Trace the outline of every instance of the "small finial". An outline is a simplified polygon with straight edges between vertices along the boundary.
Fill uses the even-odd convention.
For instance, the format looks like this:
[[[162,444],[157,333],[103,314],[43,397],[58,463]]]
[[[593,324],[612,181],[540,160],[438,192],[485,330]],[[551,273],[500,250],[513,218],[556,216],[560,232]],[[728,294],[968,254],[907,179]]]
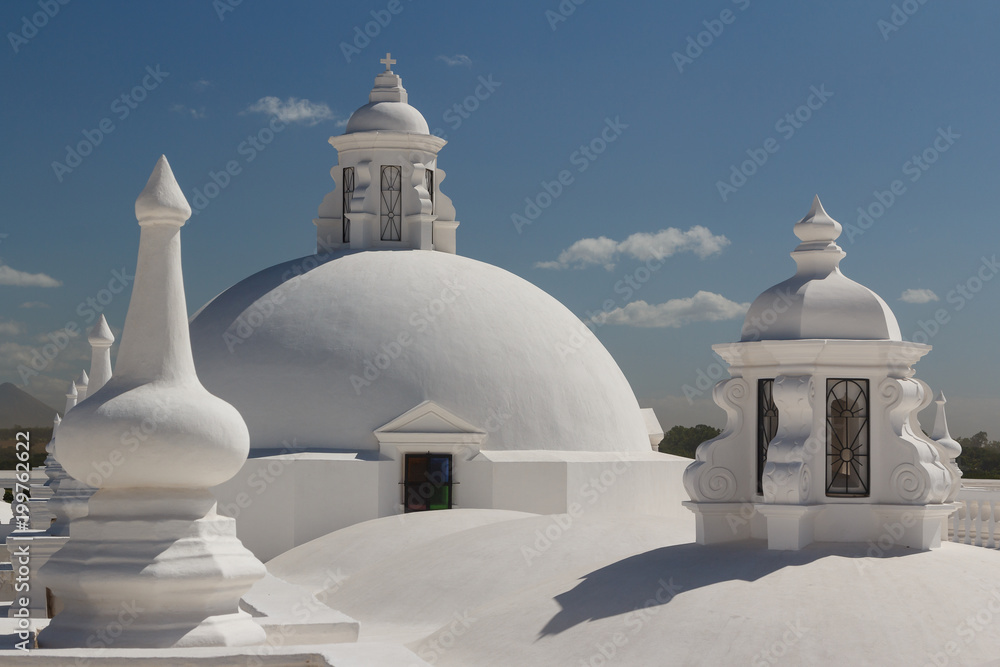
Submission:
[[[109,346],[113,343],[115,339],[107,322],[105,316],[101,314],[97,323],[89,330],[88,341],[92,346]]]
[[[387,72],[391,71],[391,65],[398,63],[396,60],[391,58],[391,54],[387,51],[385,58],[381,59],[380,63],[384,64],[386,67],[385,71]]]
[[[86,370],[82,370],[79,379],[75,383],[76,386],[79,387],[87,386],[89,383],[89,378]]]
[[[77,385],[75,381],[71,381],[69,389],[66,395],[67,398],[74,398],[78,396]]]
[[[161,155],[145,187],[137,199],[135,205],[135,212],[140,225],[147,223],[169,223],[181,226],[192,215],[192,210],[177,182],[165,156]]]
[[[823,207],[818,195],[816,195],[809,213],[794,226],[794,234],[805,244],[827,245],[832,244],[840,235],[842,231],[841,224],[828,215]]]
[[[945,405],[947,401],[942,391],[939,390],[935,398],[936,408],[934,423],[933,424],[931,437],[936,441],[943,440],[952,440],[947,422]]]

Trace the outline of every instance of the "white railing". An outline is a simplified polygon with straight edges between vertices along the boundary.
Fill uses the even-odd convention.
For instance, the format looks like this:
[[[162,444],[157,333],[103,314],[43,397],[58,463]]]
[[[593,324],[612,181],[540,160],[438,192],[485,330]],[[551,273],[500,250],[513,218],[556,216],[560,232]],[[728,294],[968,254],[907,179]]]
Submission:
[[[1000,480],[963,480],[963,485],[956,498],[959,508],[948,520],[948,540],[955,542],[991,548],[1000,548]]]

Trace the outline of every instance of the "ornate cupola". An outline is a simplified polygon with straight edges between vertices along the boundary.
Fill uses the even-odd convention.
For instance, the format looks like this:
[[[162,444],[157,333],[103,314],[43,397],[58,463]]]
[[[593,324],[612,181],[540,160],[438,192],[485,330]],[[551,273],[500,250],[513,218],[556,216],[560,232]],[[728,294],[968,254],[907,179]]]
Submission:
[[[922,549],[939,546],[943,521],[955,508],[950,502],[955,481],[954,453],[922,433],[916,414],[932,402],[928,385],[914,377],[913,364],[930,351],[931,346],[903,341],[893,312],[877,294],[843,275],[838,266],[846,253],[835,243],[843,228],[825,212],[817,196],[809,213],[793,229],[801,243],[792,254],[798,269],[793,277],[765,291],[748,309],[740,342],[712,347],[728,363],[731,378],[720,381],[714,389],[714,401],[727,412],[727,426],[720,436],[699,446],[695,460],[685,472],[684,483],[692,501],[685,503],[697,516],[697,541],[702,544],[765,537],[771,549],[799,549],[814,541],[859,542],[891,540],[893,544]]]
[[[447,141],[431,134],[426,121],[419,111],[410,105],[400,77],[390,69],[396,62],[388,53],[381,61],[386,69],[377,75],[367,104],[356,110],[349,120],[344,134],[330,138],[329,142],[338,152],[339,161],[330,172],[337,187],[325,196],[314,223],[317,227],[317,253],[365,249],[422,249],[456,253],[456,219],[452,201],[439,191],[446,172],[437,168],[437,154]]]

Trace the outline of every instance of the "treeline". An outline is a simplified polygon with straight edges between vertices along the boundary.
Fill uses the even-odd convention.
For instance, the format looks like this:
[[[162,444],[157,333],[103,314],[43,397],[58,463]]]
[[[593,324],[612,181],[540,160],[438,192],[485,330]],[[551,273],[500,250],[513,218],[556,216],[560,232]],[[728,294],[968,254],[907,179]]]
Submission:
[[[29,436],[28,441],[30,445],[29,454],[29,463],[32,469],[42,466],[47,455],[45,449],[52,436],[52,426],[43,428],[39,427],[26,428],[18,427],[10,429],[0,429],[0,470],[14,470],[18,461],[16,444],[19,440],[17,436],[18,432],[26,432]],[[20,441],[26,440],[22,437]]]
[[[986,432],[981,431],[970,438],[956,438],[964,450],[956,461],[965,479],[1000,479],[1000,441],[990,441]],[[703,424],[692,427],[674,426],[665,435],[658,448],[660,452],[693,458],[698,445],[719,435],[722,430]]]

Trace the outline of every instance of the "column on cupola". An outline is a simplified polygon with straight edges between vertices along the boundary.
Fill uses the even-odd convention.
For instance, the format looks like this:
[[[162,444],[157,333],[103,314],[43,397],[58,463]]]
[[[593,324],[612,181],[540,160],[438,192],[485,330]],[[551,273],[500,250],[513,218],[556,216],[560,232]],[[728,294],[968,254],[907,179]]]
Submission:
[[[330,171],[336,187],[323,198],[316,220],[318,253],[365,249],[422,249],[456,253],[456,221],[453,203],[439,188],[447,175],[437,165],[438,152],[448,142],[430,133],[426,121],[418,110],[408,104],[408,97],[400,77],[389,68],[396,62],[388,54],[382,61],[386,68],[377,75],[367,104],[356,110],[349,120],[344,135],[330,137],[329,142],[338,152],[338,162]]]
[[[107,464],[90,501],[88,515],[71,523],[71,540],[44,565],[40,575],[57,599],[54,619],[38,636],[39,647],[88,647],[95,636],[112,626],[122,630],[114,639],[114,648],[256,645],[264,641],[265,631],[238,607],[241,596],[266,573],[264,566],[237,540],[234,520],[218,514],[211,488],[231,478],[247,459],[250,434],[236,409],[206,391],[197,378],[192,357],[181,266],[180,229],[192,212],[165,159],[161,157],[134,207],[141,231],[135,279],[114,375],[99,392],[69,412],[61,425],[55,453],[70,475],[86,479],[95,466]],[[143,434],[142,438],[124,438],[123,434]]]
[[[697,517],[697,539],[701,544],[764,537],[771,549],[799,549],[814,541],[862,542],[884,538],[897,545],[923,549],[940,546],[942,521],[956,508],[950,501],[957,475],[940,454],[941,446],[923,434],[915,415],[932,400],[927,385],[914,377],[913,365],[932,348],[903,340],[892,312],[877,294],[844,276],[839,266],[846,253],[835,243],[842,226],[825,212],[817,196],[808,215],[795,225],[794,232],[801,242],[792,254],[797,266],[796,276],[765,291],[749,308],[740,342],[712,347],[728,364],[731,378],[718,382],[712,396],[727,413],[727,426],[720,436],[699,446],[695,461],[685,471],[684,484],[692,500],[685,503]]]

